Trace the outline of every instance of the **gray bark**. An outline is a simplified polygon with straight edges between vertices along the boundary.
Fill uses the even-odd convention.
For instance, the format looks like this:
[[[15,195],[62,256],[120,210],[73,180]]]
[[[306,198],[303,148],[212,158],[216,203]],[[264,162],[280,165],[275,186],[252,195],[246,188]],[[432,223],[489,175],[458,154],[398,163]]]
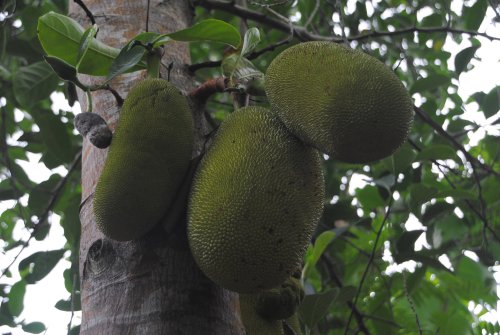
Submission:
[[[92,212],[93,193],[108,150],[97,149],[85,139],[82,162],[82,206],[80,216],[82,227],[80,250],[80,266],[82,309],[81,335],[112,334],[205,334],[243,334],[240,318],[237,295],[218,287],[206,278],[196,266],[186,242],[185,229],[179,229],[173,236],[169,236],[159,227],[140,240],[120,243],[106,238],[97,230]],[[145,31],[147,1],[130,1],[118,0],[106,1],[86,0],[86,4],[93,14],[100,29],[97,38],[109,45],[119,48],[139,32]],[[150,1],[149,31],[166,33],[184,28],[191,24],[193,12],[189,1],[180,0]],[[184,65],[190,63],[188,46],[184,43],[168,44],[163,60],[164,64],[175,63],[170,80],[185,93],[194,87],[193,78],[188,75]],[[115,99],[108,91],[93,92],[93,108],[114,130],[119,114]],[[134,73],[121,76],[111,83],[123,98],[131,86],[143,77],[145,73]],[[205,131],[204,121],[201,110],[194,110],[196,129],[196,148],[200,148],[202,136]],[[86,27],[90,23],[83,10],[71,1],[70,15]],[[102,78],[82,76],[81,80],[87,83],[101,82]],[[87,107],[82,103],[83,111]]]

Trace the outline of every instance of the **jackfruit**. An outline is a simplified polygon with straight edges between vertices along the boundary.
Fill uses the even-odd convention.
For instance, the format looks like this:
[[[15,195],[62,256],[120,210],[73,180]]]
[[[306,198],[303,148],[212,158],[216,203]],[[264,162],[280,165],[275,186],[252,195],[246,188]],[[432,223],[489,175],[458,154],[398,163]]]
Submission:
[[[240,305],[240,309],[243,326],[245,327],[245,335],[284,335],[283,322],[282,320],[270,320],[263,317],[258,314],[255,309],[257,300],[257,296],[254,294],[243,294],[239,296]]]
[[[260,292],[257,295],[256,310],[258,314],[267,319],[280,320],[289,318],[296,313],[297,309],[304,297],[304,291],[299,279],[291,277],[278,287]]]
[[[324,181],[319,152],[289,134],[283,124],[267,109],[260,107],[244,107],[229,115],[219,128],[212,144],[200,164],[194,177],[188,210],[188,241],[195,260],[203,272],[218,285],[240,293],[249,293],[278,286],[299,267],[313,231],[317,225],[323,209],[324,193]]]
[[[315,41],[298,44],[287,49],[277,56],[268,67],[265,80],[266,92],[273,112],[277,114],[291,132],[305,142],[334,157],[350,163],[364,163],[374,161],[391,155],[405,142],[413,119],[413,103],[405,87],[395,74],[380,61],[360,51],[330,42]]]
[[[284,322],[297,333],[297,330],[300,334],[300,326],[296,312],[304,296],[304,291],[299,279],[290,277],[280,286],[272,289],[250,294],[240,294],[240,308],[242,320],[248,335],[256,334],[288,334],[284,331],[286,326]]]
[[[162,79],[147,79],[132,87],[120,112],[120,116],[102,173],[98,181],[94,195],[93,208],[97,226],[107,237],[121,241],[125,241],[139,238],[160,222],[174,199],[189,165],[193,143],[193,119],[186,99],[174,85]]]

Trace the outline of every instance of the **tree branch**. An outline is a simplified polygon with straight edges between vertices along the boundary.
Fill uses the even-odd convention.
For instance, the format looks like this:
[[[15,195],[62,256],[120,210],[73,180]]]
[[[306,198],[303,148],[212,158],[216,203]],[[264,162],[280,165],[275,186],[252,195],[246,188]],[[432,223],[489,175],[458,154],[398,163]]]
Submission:
[[[87,16],[90,20],[93,26],[96,22],[95,19],[92,13],[88,8],[83,2],[82,0],[74,0],[74,2],[80,6],[83,9]]]
[[[272,28],[288,33],[290,30],[290,25],[270,17],[258,11],[250,10],[234,4],[234,1],[208,0],[195,0],[194,5],[209,9],[220,10],[264,24]],[[373,31],[368,33],[364,33],[351,37],[347,37],[347,41],[358,41],[372,38],[401,35],[415,33],[422,33],[426,34],[443,32],[441,33],[466,34],[473,36],[481,36],[492,40],[496,40],[500,41],[500,37],[491,36],[485,33],[469,30],[465,30],[444,26],[446,27],[411,27],[394,31]],[[292,30],[293,36],[302,41],[321,40],[339,43],[343,42],[342,38],[326,36],[315,34],[308,31],[303,27],[292,25]]]

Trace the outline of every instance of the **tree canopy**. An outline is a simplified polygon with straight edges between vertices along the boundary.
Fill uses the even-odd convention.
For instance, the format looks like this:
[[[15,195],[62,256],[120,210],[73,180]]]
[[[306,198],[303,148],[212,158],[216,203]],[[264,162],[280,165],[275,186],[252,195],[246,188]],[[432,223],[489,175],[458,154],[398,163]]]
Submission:
[[[205,115],[214,129],[233,109],[233,92],[250,92],[250,104],[267,106],[265,96],[252,95],[253,79],[260,78],[274,57],[289,46],[302,41],[323,40],[347,44],[381,60],[399,76],[414,99],[415,120],[408,140],[393,156],[367,165],[344,163],[326,156],[324,162],[327,197],[323,216],[304,260],[303,278],[307,295],[299,310],[304,329],[312,334],[498,334],[498,277],[500,254],[500,89],[498,77],[486,91],[467,81],[486,55],[500,44],[500,5],[494,0],[395,0],[361,1],[357,0],[251,1],[194,0],[195,21],[193,27],[169,34],[143,31],[126,45],[113,47],[102,44],[91,12],[79,1],[88,18],[88,26],[82,27],[67,16],[67,0],[1,1],[0,16],[0,249],[2,253],[0,273],[0,330],[5,331],[20,328],[29,333],[44,333],[44,320],[22,315],[26,287],[42,280],[62,258],[70,262],[63,274],[67,293],[54,307],[68,312],[68,333],[77,334],[79,328],[70,322],[72,314],[80,308],[78,262],[80,226],[78,216],[81,199],[80,170],[82,139],[73,128],[74,113],[69,110],[53,110],[52,92],[62,92],[72,106],[76,100],[76,86],[89,92],[102,89],[114,91],[110,80],[124,73],[143,69],[148,47],[169,48],[171,40],[190,44],[192,63],[185,65],[203,88],[224,77],[230,80],[215,88],[207,102]],[[34,252],[29,248],[33,241],[45,240],[55,223],[62,226],[66,240],[65,248]],[[25,167],[30,158],[51,171],[49,179],[34,183]],[[101,76],[103,85],[89,88],[78,82],[77,73]],[[466,85],[471,94],[461,93]]]

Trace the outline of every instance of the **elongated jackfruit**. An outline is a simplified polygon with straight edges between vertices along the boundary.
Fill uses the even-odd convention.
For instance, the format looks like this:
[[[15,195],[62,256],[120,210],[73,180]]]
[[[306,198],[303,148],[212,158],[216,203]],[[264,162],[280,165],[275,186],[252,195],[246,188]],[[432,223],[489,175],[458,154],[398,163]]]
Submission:
[[[354,163],[363,163],[377,160],[390,155],[400,147],[406,139],[413,119],[413,103],[404,86],[395,74],[380,61],[360,51],[351,49],[331,42],[306,42],[288,48],[275,58],[266,71],[266,92],[272,109],[282,120],[290,131],[305,142],[343,161]]]
[[[203,272],[218,285],[237,292],[246,293],[278,286],[299,267],[306,248],[323,210],[324,186],[321,158],[318,152],[289,134],[281,122],[266,109],[258,107],[245,107],[231,114],[221,125],[210,148],[200,163],[194,178],[188,210],[188,239],[195,260]]]
[[[186,99],[177,88],[165,80],[157,79],[146,79],[133,87],[129,93],[121,110],[119,119],[102,173],[96,186],[93,205],[97,226],[107,237],[121,241],[136,239],[142,236],[161,220],[172,202],[188,168],[193,144],[193,119]]]

